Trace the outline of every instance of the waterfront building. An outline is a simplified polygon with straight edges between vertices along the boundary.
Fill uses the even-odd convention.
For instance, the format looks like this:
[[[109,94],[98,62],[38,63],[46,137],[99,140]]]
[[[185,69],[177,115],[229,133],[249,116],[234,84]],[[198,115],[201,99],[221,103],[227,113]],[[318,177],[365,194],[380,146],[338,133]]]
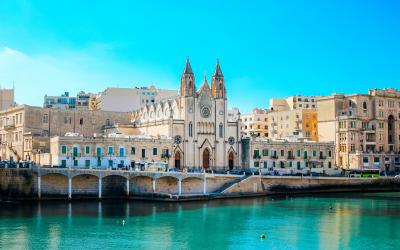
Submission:
[[[36,107],[25,105],[20,105],[6,110],[0,111],[0,156],[2,160],[12,160],[16,161],[23,160],[31,160],[39,162],[38,157],[48,157],[49,151],[50,137],[55,136],[63,136],[67,133],[77,133],[87,137],[93,137],[94,134],[101,135],[105,129],[119,123],[126,124],[130,122],[130,113],[97,111],[91,111],[83,109],[55,109]]]
[[[174,98],[178,96],[178,91],[174,90],[163,89],[159,89],[152,85],[148,87],[122,88],[108,88],[91,100],[90,109],[107,111],[124,112],[130,112],[138,109],[147,105],[154,104],[159,102],[163,100]]]
[[[297,139],[292,140],[286,139],[277,140],[262,138],[253,138],[247,141],[249,144],[249,154],[244,164],[256,169],[260,169],[262,173],[268,173],[277,175],[288,174],[310,174],[310,172],[314,174],[338,174],[341,172],[335,166],[334,142],[318,142],[304,141]]]
[[[319,98],[318,103],[318,126],[319,136],[321,141],[335,141],[336,149],[336,161],[337,165],[345,169],[378,169],[390,172],[394,171],[399,172],[400,170],[400,102],[400,92],[392,88],[380,89],[369,90],[368,94],[354,94],[350,95],[338,94]]]
[[[5,89],[1,88],[0,91],[0,110],[4,110],[12,107],[15,105],[14,94],[14,88],[12,89]]]
[[[156,165],[160,166],[160,162],[173,166],[171,154],[173,142],[173,138],[163,137],[159,137],[132,135],[110,134],[102,136],[90,137],[84,137],[77,134],[71,134],[67,136],[57,136],[50,139],[50,161],[42,164],[71,168],[112,168],[139,167],[137,166],[147,167],[150,165]]]
[[[132,113],[132,121],[134,128],[138,130],[140,135],[163,136],[174,138],[172,156],[175,168],[179,169],[183,167],[193,168],[212,169],[234,168],[240,166],[241,153],[240,142],[240,120],[233,121],[229,120],[227,102],[227,93],[225,85],[225,79],[218,61],[212,77],[211,88],[205,75],[202,85],[199,91],[197,91],[194,74],[188,59],[181,77],[180,96],[169,100],[152,103]]]

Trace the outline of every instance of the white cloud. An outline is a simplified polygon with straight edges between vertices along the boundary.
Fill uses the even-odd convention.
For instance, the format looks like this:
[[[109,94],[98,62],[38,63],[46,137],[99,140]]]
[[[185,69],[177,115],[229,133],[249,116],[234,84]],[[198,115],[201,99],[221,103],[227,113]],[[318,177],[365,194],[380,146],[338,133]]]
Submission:
[[[107,87],[114,86],[134,86],[145,85],[153,83],[160,87],[171,85],[171,82],[174,77],[165,72],[153,68],[147,69],[142,66],[118,62],[111,60],[103,53],[96,53],[96,50],[92,48],[86,51],[58,51],[51,54],[33,55],[29,55],[16,49],[8,47],[4,47],[0,54],[0,83],[2,87],[10,88],[15,80],[16,92],[16,99],[17,103],[25,103],[33,105],[42,105],[44,94],[56,95],[68,91],[73,94],[81,90],[93,92],[98,92]]]

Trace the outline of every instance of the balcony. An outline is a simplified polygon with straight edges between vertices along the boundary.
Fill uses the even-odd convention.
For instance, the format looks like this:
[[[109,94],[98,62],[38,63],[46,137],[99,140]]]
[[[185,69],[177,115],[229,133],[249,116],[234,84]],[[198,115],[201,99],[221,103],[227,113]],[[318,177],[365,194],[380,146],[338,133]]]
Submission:
[[[4,126],[4,129],[7,130],[11,130],[15,129],[15,124],[8,124]]]

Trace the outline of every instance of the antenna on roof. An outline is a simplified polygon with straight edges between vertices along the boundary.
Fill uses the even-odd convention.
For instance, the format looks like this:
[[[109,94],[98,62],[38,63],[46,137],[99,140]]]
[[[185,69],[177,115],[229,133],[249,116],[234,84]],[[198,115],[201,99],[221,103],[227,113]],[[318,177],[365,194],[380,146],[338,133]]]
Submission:
[[[13,90],[15,90],[15,80],[13,80]]]

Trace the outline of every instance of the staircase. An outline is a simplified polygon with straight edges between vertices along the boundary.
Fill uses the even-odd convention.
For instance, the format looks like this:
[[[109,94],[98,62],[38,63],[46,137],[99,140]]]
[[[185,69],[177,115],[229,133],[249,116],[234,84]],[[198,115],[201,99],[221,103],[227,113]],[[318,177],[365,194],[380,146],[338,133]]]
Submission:
[[[9,150],[13,153],[16,158],[17,163],[21,158],[18,153],[17,150],[15,150],[12,146],[12,144],[7,143],[7,146]]]
[[[224,192],[233,186],[245,180],[250,177],[252,177],[252,175],[245,175],[240,178],[236,179],[233,181],[225,184],[215,191],[217,193],[226,193]]]

